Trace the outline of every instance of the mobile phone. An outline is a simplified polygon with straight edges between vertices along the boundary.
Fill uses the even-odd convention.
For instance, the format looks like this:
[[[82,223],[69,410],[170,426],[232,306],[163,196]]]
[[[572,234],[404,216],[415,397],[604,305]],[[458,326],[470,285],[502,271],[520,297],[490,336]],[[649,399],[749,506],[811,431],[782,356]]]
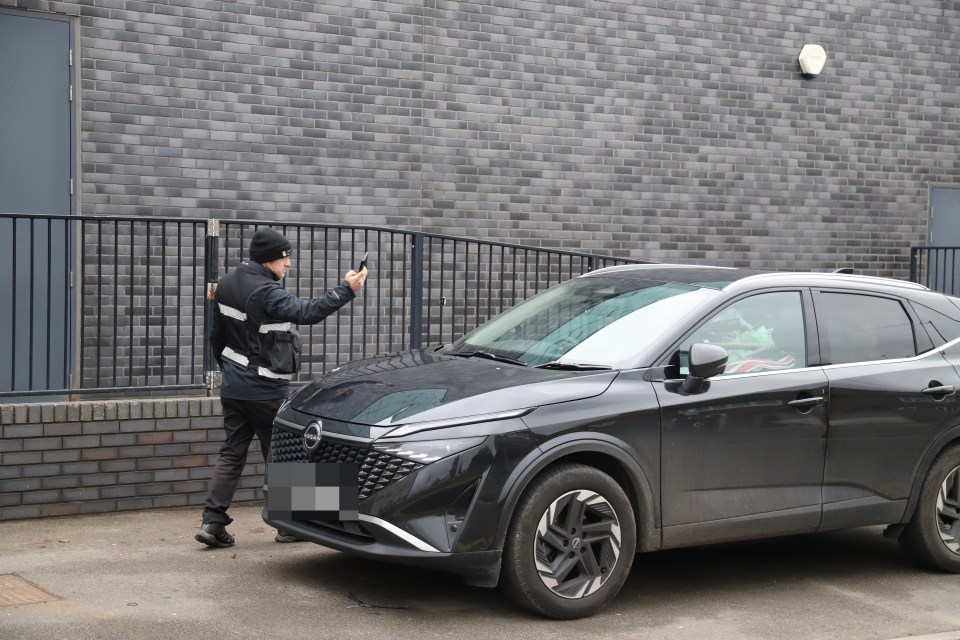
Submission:
[[[359,273],[365,268],[367,260],[367,257],[369,252],[366,252],[362,255],[361,260],[359,266],[356,270],[357,273]]]

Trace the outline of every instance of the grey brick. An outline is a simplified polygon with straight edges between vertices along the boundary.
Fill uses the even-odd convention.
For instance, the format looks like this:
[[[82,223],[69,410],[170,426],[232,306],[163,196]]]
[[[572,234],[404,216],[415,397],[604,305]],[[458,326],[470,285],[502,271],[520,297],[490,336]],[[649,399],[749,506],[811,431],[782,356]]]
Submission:
[[[17,424],[3,427],[3,438],[37,438],[43,435],[43,424]]]
[[[61,405],[57,407],[63,409],[64,420],[55,423],[43,425],[43,436],[65,436],[80,435],[82,432],[82,425],[78,422],[65,422],[66,411],[66,407]]]
[[[97,422],[85,421],[82,426],[82,434],[87,435],[102,434],[115,433],[119,432],[121,423],[118,421],[107,421]]]
[[[81,458],[81,454],[80,450],[74,449],[56,449],[58,450],[43,451],[42,461],[45,463],[59,463],[78,462]]]
[[[33,518],[41,517],[41,510],[39,505],[32,504],[15,507],[5,507],[0,510],[0,519],[7,520]]]

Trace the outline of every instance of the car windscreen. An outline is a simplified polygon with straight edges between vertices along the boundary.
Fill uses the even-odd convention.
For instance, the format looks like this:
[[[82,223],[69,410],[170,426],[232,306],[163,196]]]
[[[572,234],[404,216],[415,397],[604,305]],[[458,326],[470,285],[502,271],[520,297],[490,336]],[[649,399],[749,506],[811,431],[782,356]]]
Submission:
[[[708,299],[718,295],[717,291],[687,284],[656,282],[611,275],[579,278],[562,283],[511,309],[472,332],[456,343],[448,353],[464,355],[475,354],[513,360],[529,366],[561,363],[615,368],[649,346],[694,308]]]

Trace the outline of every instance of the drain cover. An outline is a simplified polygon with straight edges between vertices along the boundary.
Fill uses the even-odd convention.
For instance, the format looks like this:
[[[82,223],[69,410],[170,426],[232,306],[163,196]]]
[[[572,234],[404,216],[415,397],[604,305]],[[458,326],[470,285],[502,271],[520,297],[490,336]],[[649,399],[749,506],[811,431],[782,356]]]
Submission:
[[[0,606],[18,605],[40,603],[59,599],[52,595],[14,574],[0,575]]]

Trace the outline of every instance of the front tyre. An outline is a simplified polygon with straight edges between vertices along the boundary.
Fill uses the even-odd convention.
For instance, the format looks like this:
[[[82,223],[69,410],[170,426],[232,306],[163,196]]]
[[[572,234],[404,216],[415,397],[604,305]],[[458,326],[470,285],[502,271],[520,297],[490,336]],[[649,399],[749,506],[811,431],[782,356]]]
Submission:
[[[521,498],[508,531],[504,553],[503,587],[523,607],[545,616],[560,619],[580,618],[594,614],[614,598],[627,578],[636,548],[636,523],[631,503],[621,488],[610,476],[594,468],[576,464],[563,464],[549,470],[534,481]]]
[[[922,565],[937,570],[960,574],[960,445],[953,445],[944,451],[936,458],[924,480],[915,512],[911,520],[904,529],[899,540],[906,553]]]

